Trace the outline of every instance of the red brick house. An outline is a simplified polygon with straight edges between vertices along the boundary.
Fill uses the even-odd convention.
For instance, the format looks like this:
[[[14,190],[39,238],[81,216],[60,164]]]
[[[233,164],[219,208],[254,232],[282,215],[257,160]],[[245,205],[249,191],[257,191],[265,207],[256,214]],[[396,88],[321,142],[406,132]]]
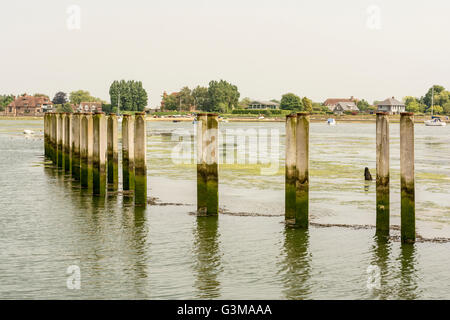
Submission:
[[[325,106],[327,106],[330,111],[334,111],[335,108],[337,104],[341,102],[346,103],[346,102],[349,103],[354,102],[356,105],[358,101],[358,99],[355,99],[352,95],[349,99],[345,98],[329,98],[322,104]]]
[[[100,102],[81,102],[76,111],[81,112],[97,112],[95,111],[101,112],[102,110],[102,103]]]
[[[14,99],[5,109],[5,116],[36,116],[43,115],[43,113],[53,109],[53,104],[48,97],[42,96],[31,96],[24,94]]]

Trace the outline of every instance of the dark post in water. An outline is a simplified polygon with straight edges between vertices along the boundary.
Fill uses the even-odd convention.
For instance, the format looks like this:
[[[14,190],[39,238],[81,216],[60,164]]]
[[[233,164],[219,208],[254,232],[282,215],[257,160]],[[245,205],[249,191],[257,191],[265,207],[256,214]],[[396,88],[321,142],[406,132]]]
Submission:
[[[92,114],[86,113],[80,116],[81,121],[80,132],[80,183],[82,188],[92,189],[93,181],[93,163],[92,159],[93,155],[93,145],[94,141],[93,134],[93,119]]]
[[[197,201],[197,209],[198,215],[218,215],[218,143],[217,139],[218,131],[218,114],[211,114],[201,113],[197,115]]]
[[[296,133],[295,135],[296,127],[296,114],[291,114],[286,116],[286,134],[285,167],[285,219],[286,223],[291,224],[295,224],[296,202]]]
[[[107,128],[105,116],[103,112],[96,112],[93,117],[93,195],[104,196],[106,193],[106,154],[107,140]]]
[[[71,172],[71,148],[72,140],[71,142],[72,128],[72,114],[70,113],[66,113],[64,119],[64,170],[67,174]]]
[[[80,181],[80,122],[81,114],[79,113],[75,113],[72,117],[72,177],[76,180]]]
[[[380,235],[389,236],[390,220],[390,202],[389,191],[390,193],[389,184],[390,177],[389,170],[389,118],[387,113],[380,112],[376,114],[376,232]]]
[[[57,116],[57,166],[60,168],[64,168],[64,162],[63,164],[64,159],[63,154],[63,145],[64,127],[63,125],[64,121],[63,116],[65,116],[61,113],[58,113]]]
[[[123,190],[126,191],[134,190],[134,118],[128,114],[124,114],[122,122],[122,159],[123,181]]]
[[[141,113],[137,113],[135,117],[134,147],[135,147],[134,153],[135,169],[135,205],[145,207],[147,203],[147,175],[146,152],[146,131],[145,112]]]
[[[415,192],[414,169],[414,117],[413,113],[401,113],[400,126],[400,164],[401,186],[401,237],[403,243],[410,243],[415,242]]]
[[[296,134],[296,202],[295,227],[308,228],[309,220],[308,222],[309,216],[309,127],[310,121],[308,113],[297,113]]]
[[[108,164],[107,175],[108,189],[112,191],[118,191],[118,129],[117,116],[114,114],[110,114],[108,118],[107,131],[107,166]]]

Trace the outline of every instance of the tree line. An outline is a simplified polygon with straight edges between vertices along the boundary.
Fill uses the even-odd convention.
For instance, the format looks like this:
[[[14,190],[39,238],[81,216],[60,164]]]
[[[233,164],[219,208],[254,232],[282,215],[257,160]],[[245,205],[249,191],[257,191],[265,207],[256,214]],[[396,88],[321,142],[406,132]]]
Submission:
[[[192,109],[210,112],[215,112],[228,113],[238,106],[240,94],[236,86],[224,80],[220,80],[218,81],[212,80],[207,87],[198,86],[191,90],[190,88],[186,86],[180,89],[180,91],[169,94],[164,94],[162,98],[162,104],[165,111],[175,110],[182,111],[188,111]]]
[[[425,94],[419,98],[411,96],[407,96],[403,98],[406,107],[406,111],[410,112],[421,113],[431,113],[432,108],[434,113],[439,114],[450,114],[450,91],[446,90],[443,86],[439,85],[433,85]],[[433,109],[432,107],[432,100],[433,101]]]
[[[148,96],[146,91],[143,87],[141,81],[137,81],[131,80],[127,81],[123,80],[117,81],[116,79],[110,86],[109,92],[111,105],[110,104],[111,111],[116,112],[118,108],[121,111],[143,111],[147,105],[148,100]]]

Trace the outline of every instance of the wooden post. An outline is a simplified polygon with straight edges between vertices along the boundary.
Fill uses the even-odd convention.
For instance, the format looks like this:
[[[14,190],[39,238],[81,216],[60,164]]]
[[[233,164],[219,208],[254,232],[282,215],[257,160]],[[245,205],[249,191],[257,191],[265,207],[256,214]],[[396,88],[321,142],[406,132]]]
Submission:
[[[93,185],[93,163],[92,159],[93,155],[93,145],[94,141],[93,134],[93,118],[91,113],[85,113],[80,116],[81,121],[80,132],[80,182],[82,188],[92,189]]]
[[[72,132],[72,114],[70,113],[66,113],[64,119],[64,169],[66,173],[70,173],[71,171],[71,167],[72,165],[71,160]]]
[[[134,146],[135,176],[135,205],[145,207],[147,204],[147,174],[146,151],[146,129],[145,112],[141,113],[136,113],[135,118]]]
[[[118,127],[117,118],[116,114],[110,114],[108,118],[107,133],[107,161],[108,167],[107,171],[108,183],[108,189],[112,191],[118,191]]]
[[[207,215],[207,164],[206,166],[207,158],[206,154],[207,134],[207,119],[208,117],[206,113],[198,113],[197,116],[197,211],[198,215]]]
[[[405,112],[406,113],[401,113],[400,124],[400,164],[401,186],[401,237],[403,243],[411,243],[415,242],[415,192],[414,169],[414,114]]]
[[[80,122],[81,114],[79,113],[75,113],[72,117],[72,177],[76,180],[80,180],[80,126],[81,120]]]
[[[57,165],[57,119],[57,115],[56,113],[52,113],[51,122],[51,150],[51,155],[52,161],[55,166]]]
[[[390,194],[389,182],[390,178],[389,169],[389,118],[387,113],[380,112],[376,114],[376,231],[378,235],[389,236],[390,220]]]
[[[218,114],[208,114],[207,119],[207,132],[206,136],[207,140],[206,151],[207,177],[207,182],[206,186],[207,190],[207,215],[218,215],[218,208],[219,210],[218,201],[219,203],[218,194],[218,158],[219,154],[218,149]]]
[[[291,114],[286,116],[286,126],[285,165],[285,222],[291,224],[295,224],[296,202],[296,129],[296,114]]]
[[[96,112],[93,117],[93,195],[104,196],[106,193],[106,159],[107,137],[107,128],[105,116],[103,112]]]
[[[297,113],[296,134],[296,202],[295,225],[297,227],[304,228],[308,228],[309,221],[309,124],[310,122],[308,113]]]
[[[48,129],[49,125],[48,118],[48,113],[44,113],[44,153],[45,157],[48,157],[49,154],[48,149]]]
[[[123,181],[123,190],[126,191],[134,190],[134,120],[132,116],[128,114],[124,114],[122,122],[122,159]]]
[[[57,166],[60,168],[64,168],[64,165],[63,160],[64,162],[63,153],[63,139],[64,133],[63,128],[64,130],[63,122],[64,122],[62,113],[58,113],[57,116]]]

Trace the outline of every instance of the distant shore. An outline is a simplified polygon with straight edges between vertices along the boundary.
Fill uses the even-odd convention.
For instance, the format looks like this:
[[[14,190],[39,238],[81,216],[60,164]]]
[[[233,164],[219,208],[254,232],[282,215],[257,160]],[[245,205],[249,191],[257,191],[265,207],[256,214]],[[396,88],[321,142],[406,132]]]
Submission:
[[[310,121],[314,123],[326,122],[328,118],[334,118],[337,122],[360,123],[375,123],[376,115],[334,115],[312,114],[310,117]],[[285,117],[267,117],[260,119],[257,117],[225,117],[221,118],[221,122],[225,121],[226,122],[285,122]],[[192,122],[195,118],[186,116],[180,117],[171,117],[165,116],[164,118],[158,117],[154,117],[151,115],[147,115],[146,121],[157,122]],[[0,120],[43,120],[43,116],[16,116],[18,117],[4,116],[0,115]],[[426,120],[430,119],[430,115],[417,115],[414,119],[414,123],[422,123]],[[390,115],[390,123],[398,123],[400,120],[400,115]],[[447,120],[447,116],[441,116],[442,120],[450,124],[450,120]]]

